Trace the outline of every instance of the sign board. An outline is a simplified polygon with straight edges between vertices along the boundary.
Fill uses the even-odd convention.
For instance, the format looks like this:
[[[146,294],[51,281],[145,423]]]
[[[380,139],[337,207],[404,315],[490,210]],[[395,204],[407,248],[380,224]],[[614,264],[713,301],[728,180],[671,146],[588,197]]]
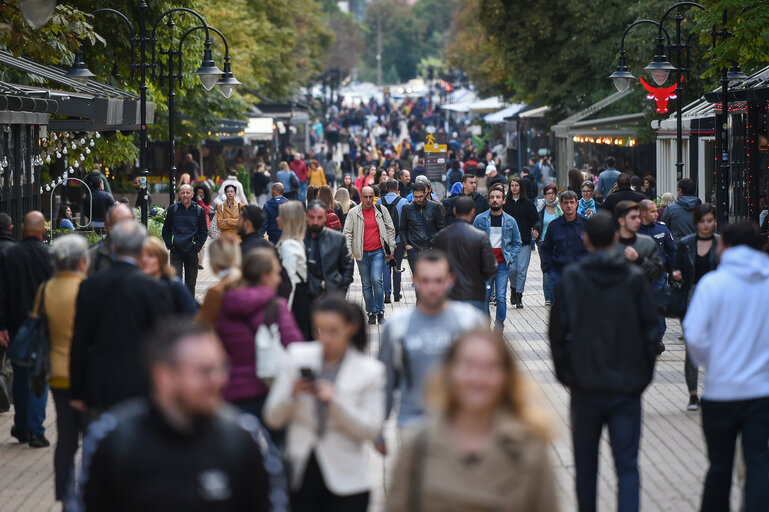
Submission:
[[[432,133],[427,135],[424,148],[425,156],[425,174],[430,181],[437,182],[441,182],[446,172],[448,155],[447,138],[447,133]]]

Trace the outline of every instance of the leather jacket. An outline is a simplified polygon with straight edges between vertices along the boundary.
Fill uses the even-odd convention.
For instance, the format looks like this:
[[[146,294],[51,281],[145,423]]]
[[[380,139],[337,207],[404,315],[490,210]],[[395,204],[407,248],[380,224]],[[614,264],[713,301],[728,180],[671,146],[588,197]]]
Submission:
[[[324,227],[316,239],[319,244],[321,259],[320,266],[315,261],[313,255],[313,246],[314,240],[308,231],[304,240],[308,258],[308,290],[311,297],[315,297],[327,291],[339,291],[346,292],[353,280],[354,263],[347,247],[344,235],[336,231]]]
[[[413,246],[416,251],[422,251],[431,248],[436,234],[445,227],[445,222],[443,209],[440,203],[427,199],[421,207],[414,202],[404,205],[401,211],[401,219],[400,236],[404,244]]]
[[[486,281],[492,278],[497,273],[497,262],[488,237],[484,231],[474,227],[465,220],[457,219],[452,225],[440,232],[435,238],[433,247],[442,250],[447,253],[451,267],[456,279],[449,296],[453,300],[459,300],[486,301]]]
[[[680,270],[682,274],[682,286],[684,290],[688,292],[688,296],[690,296],[695,283],[695,261],[697,253],[697,234],[693,233],[684,237],[679,241],[675,261],[674,270]],[[714,270],[718,265],[717,249],[718,241],[718,235],[714,234],[714,239],[709,254],[709,269]]]

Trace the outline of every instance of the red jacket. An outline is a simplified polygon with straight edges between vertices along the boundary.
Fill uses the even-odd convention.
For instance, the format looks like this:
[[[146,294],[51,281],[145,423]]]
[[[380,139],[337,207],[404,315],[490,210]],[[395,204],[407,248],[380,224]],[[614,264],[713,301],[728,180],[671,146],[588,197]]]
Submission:
[[[300,182],[306,181],[308,176],[308,172],[306,164],[301,160],[292,160],[289,164],[290,169],[296,174]]]

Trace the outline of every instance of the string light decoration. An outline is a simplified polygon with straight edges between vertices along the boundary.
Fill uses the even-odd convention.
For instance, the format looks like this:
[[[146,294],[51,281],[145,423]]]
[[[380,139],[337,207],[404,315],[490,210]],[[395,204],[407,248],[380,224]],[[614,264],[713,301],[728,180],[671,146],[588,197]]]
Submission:
[[[84,136],[78,136],[73,132],[54,133],[42,138],[39,142],[40,153],[33,158],[32,164],[39,167],[44,164],[51,164],[55,160],[65,158],[65,169],[61,176],[54,178],[47,184],[40,187],[40,193],[50,192],[59,184],[67,185],[67,180],[70,175],[74,175],[76,169],[80,168],[81,162],[85,161],[87,155],[92,153],[91,148],[95,146],[95,139],[100,139],[102,135],[98,132],[88,133]]]
[[[585,143],[609,145],[620,146],[633,147],[637,144],[637,140],[632,137],[623,138],[609,137],[601,137],[583,136],[575,135],[572,140],[576,143]]]

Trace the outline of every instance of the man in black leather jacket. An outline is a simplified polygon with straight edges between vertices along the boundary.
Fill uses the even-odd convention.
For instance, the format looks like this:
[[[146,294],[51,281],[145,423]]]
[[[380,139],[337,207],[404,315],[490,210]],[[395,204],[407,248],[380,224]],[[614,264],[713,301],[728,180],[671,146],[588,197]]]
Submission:
[[[474,202],[470,196],[461,196],[454,202],[454,223],[439,233],[434,240],[433,248],[442,250],[447,253],[452,272],[455,276],[455,282],[449,295],[450,300],[465,301],[486,313],[486,282],[497,273],[497,262],[488,237],[485,232],[473,227],[471,223],[475,215]]]
[[[403,206],[401,213],[400,235],[405,244],[408,260],[413,273],[416,260],[422,251],[432,248],[434,238],[439,231],[445,227],[444,214],[440,203],[428,200],[426,187],[421,183],[415,183],[412,188],[413,198],[412,202]]]
[[[325,204],[319,201],[313,201],[308,205],[307,213],[308,230],[304,240],[308,258],[308,286],[310,298],[313,299],[325,292],[334,291],[340,291],[345,294],[353,280],[354,263],[349,253],[343,234],[325,227],[327,217]]]
[[[459,197],[468,196],[474,201],[474,215],[477,215],[489,209],[489,205],[487,199],[481,194],[477,192],[477,177],[473,174],[467,173],[462,176],[461,182],[463,188],[461,194],[449,197],[443,200],[446,216],[446,224],[450,225],[456,220],[453,212],[455,204]],[[474,218],[470,220],[471,224]]]

